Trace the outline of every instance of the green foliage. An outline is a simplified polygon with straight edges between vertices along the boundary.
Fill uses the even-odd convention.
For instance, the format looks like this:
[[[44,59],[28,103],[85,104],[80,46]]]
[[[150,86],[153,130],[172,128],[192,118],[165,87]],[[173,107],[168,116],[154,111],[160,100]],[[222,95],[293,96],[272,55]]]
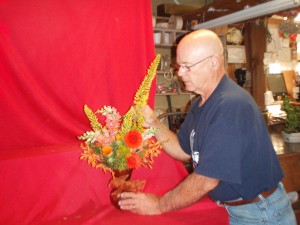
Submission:
[[[110,167],[118,170],[121,171],[128,169],[127,164],[126,158],[129,156],[130,156],[130,149],[123,143],[119,145],[114,145],[114,150],[112,154],[112,156],[106,158],[107,162],[106,160],[107,163]]]
[[[287,133],[296,133],[300,132],[300,107],[298,107],[295,105],[291,104],[291,102],[290,98],[286,97],[283,100],[282,110],[286,112],[287,116],[286,119],[287,123],[286,121],[284,132]]]

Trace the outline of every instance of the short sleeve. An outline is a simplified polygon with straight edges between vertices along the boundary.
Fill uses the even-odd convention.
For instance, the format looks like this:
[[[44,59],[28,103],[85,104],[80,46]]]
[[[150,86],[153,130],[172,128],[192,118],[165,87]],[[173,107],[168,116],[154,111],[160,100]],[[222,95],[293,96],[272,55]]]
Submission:
[[[229,107],[233,104],[219,105],[219,107],[209,119],[209,123],[205,129],[204,135],[196,131],[195,142],[199,152],[200,153],[199,162],[195,170],[195,172],[200,174],[227,182],[240,184],[242,180],[241,172],[244,153],[242,152],[246,149],[247,141],[246,137],[248,128],[248,121],[254,121],[249,117],[253,117],[252,113],[248,111],[246,106],[240,105],[241,106]],[[201,124],[200,124],[198,129],[201,130]]]

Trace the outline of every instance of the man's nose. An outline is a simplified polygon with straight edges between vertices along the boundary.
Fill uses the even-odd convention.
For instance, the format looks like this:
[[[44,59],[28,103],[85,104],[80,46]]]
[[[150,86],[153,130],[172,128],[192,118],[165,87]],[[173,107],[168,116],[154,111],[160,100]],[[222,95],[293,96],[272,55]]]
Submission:
[[[182,67],[179,66],[177,73],[178,76],[182,77],[184,75],[184,71]]]

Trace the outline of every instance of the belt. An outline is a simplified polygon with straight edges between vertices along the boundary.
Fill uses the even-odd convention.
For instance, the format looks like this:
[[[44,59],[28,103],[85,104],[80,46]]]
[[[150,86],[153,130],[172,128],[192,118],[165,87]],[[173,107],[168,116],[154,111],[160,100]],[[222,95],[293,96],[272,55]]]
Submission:
[[[221,202],[222,205],[234,206],[238,206],[252,203],[260,201],[260,198],[259,197],[255,197],[255,198],[248,200],[243,200],[228,202]],[[276,187],[268,191],[264,192],[263,191],[260,195],[264,197],[265,198],[266,198],[272,194],[273,193],[274,193],[277,188],[277,185]]]

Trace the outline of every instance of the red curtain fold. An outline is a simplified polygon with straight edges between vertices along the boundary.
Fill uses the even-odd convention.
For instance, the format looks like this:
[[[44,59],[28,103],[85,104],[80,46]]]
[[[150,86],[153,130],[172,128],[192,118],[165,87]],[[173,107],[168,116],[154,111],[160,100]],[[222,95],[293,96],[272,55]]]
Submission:
[[[132,103],[134,95],[155,56],[153,37],[151,5],[150,0],[35,0],[0,0],[0,149],[0,224],[12,225],[19,224],[42,225],[70,224],[74,225],[113,224],[177,224],[228,224],[227,213],[206,198],[195,205],[180,211],[155,217],[141,216],[114,209],[109,200],[110,189],[106,186],[111,176],[89,166],[86,161],[79,160],[81,151],[77,137],[91,128],[83,110],[84,103],[94,110],[107,105],[115,106],[121,114],[126,113]],[[182,164],[162,153],[155,161],[152,171],[146,167],[133,172],[133,179],[145,179],[147,183],[144,191],[159,194],[163,194],[179,183],[187,174]],[[148,104],[153,107],[155,88],[153,84]]]
[[[5,160],[0,160],[0,173],[1,177],[0,196],[0,224],[11,225],[93,225],[97,224],[104,225],[126,225],[130,224],[141,225],[153,225],[151,224],[164,225],[168,224],[177,225],[196,225],[200,224],[221,225],[228,225],[228,218],[226,210],[218,206],[207,198],[205,198],[194,205],[178,211],[157,216],[142,216],[131,213],[118,210],[109,202],[110,190],[107,186],[110,178],[110,174],[105,174],[100,170],[96,170],[88,165],[85,161],[78,160],[78,156],[81,150],[74,145],[69,145],[63,153],[60,149],[56,149],[52,147],[44,148],[49,153],[45,155],[36,155]],[[143,168],[132,172],[132,180],[145,180],[146,184],[144,192],[154,193],[160,195],[165,193],[179,183],[187,174],[181,163],[173,160],[163,152],[155,161],[153,169]]]
[[[77,142],[76,137],[91,128],[83,112],[83,105],[87,104],[94,110],[106,105],[112,105],[122,114],[126,113],[133,101],[133,97],[155,56],[153,41],[152,17],[150,0],[137,1],[133,0],[126,1],[118,0],[110,1],[88,0],[30,0],[26,1],[18,0],[0,1],[0,119],[0,132],[1,151],[10,150],[17,150],[40,146],[59,145]],[[152,87],[149,104],[153,106],[154,92]]]

